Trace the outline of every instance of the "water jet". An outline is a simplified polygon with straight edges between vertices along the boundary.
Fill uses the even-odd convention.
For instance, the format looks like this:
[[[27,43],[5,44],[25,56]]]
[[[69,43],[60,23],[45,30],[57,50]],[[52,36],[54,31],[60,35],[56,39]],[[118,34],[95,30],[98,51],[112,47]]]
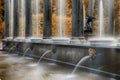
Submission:
[[[117,41],[114,37],[106,36],[105,35],[105,34],[109,34],[110,36],[110,33],[105,33],[104,24],[104,9],[103,0],[100,0],[99,7],[99,30],[98,37],[93,37],[88,39],[89,42],[94,45],[112,45],[116,44],[116,40]],[[108,27],[112,26],[113,27],[112,25],[108,26]],[[112,30],[111,33],[113,32]]]

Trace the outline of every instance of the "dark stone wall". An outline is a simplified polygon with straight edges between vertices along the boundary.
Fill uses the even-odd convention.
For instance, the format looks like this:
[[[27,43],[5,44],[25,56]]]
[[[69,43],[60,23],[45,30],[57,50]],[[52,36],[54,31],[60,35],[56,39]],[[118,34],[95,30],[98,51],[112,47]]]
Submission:
[[[88,56],[88,52],[89,48],[92,48],[96,50],[96,57],[93,59],[89,59],[82,63],[81,66],[98,70],[106,71],[111,73],[120,74],[120,67],[119,69],[120,65],[120,51],[119,47],[106,47],[94,46],[90,45],[92,46],[75,45],[58,44],[54,44],[40,43],[27,43],[19,42],[21,43],[11,42],[4,42],[4,45],[6,45],[6,47],[10,47],[8,49],[14,45],[17,45],[17,48],[14,50],[18,53],[22,55],[23,55],[24,51],[28,48],[29,48],[33,51],[28,51],[26,55],[31,56],[38,59],[48,50],[52,50],[54,52],[52,53],[48,53],[48,54],[44,56],[44,60],[47,59],[49,59],[50,62],[54,62],[53,60],[57,60],[55,62],[60,62],[69,64],[74,65],[78,63],[83,57]]]

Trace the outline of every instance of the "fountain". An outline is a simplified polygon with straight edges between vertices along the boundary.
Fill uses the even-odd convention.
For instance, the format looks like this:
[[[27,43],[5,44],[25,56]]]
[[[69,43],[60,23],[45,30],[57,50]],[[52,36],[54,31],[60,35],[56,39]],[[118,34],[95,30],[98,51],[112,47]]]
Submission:
[[[47,54],[52,53],[53,54],[53,53],[56,53],[56,49],[55,46],[53,46],[52,50],[41,49],[42,50],[41,53],[43,53],[42,56],[41,55],[38,61],[37,64],[39,64],[44,57],[44,56],[46,56]],[[31,50],[30,48],[26,49],[24,53],[24,57],[26,55],[26,53],[29,49]],[[31,51],[31,52],[33,52]],[[43,51],[43,52],[42,51]]]
[[[30,48],[27,48],[24,52],[22,58],[24,58],[25,57],[27,53]]]
[[[41,55],[37,63],[31,64],[27,65],[31,67],[35,67],[39,66],[39,64],[44,57],[45,56],[53,51],[50,50],[48,50],[44,52],[42,56]]]
[[[79,66],[80,65],[85,61],[90,58],[90,56],[86,56],[82,58],[77,64],[73,70],[72,73],[73,75],[75,73]]]
[[[24,58],[29,50],[32,52],[33,51],[29,48],[27,48],[24,52],[22,58]]]
[[[81,59],[77,64],[74,69],[73,68],[72,74],[74,74],[78,68],[83,62],[84,64],[84,60],[85,61],[91,58],[91,59],[95,58],[96,54],[96,50],[91,48],[88,50],[89,56],[86,56]]]
[[[24,60],[24,57],[27,55],[31,57],[36,57],[37,59],[40,49],[42,48],[44,52],[37,62],[35,64],[29,65],[27,67],[30,66],[32,66],[32,68],[25,68],[26,75],[23,76],[22,80],[30,79],[31,77],[29,76],[32,76],[32,79],[30,80],[34,80],[33,78],[39,77],[42,76],[47,75],[47,79],[46,77],[45,80],[55,80],[59,78],[62,80],[70,79],[71,80],[76,80],[74,76],[74,74],[76,71],[78,67],[83,68],[87,71],[88,74],[86,75],[81,73],[83,72],[81,70],[79,74],[76,73],[77,75],[82,74],[82,76],[79,77],[78,80],[81,78],[84,80],[86,80],[85,78],[91,75],[92,73],[92,71],[97,73],[100,75],[101,73],[105,73],[105,75],[112,75],[120,77],[117,71],[111,71],[113,70],[108,69],[108,71],[101,68],[101,67],[105,66],[113,65],[113,63],[118,63],[119,65],[119,56],[120,58],[119,51],[119,47],[103,46],[96,46],[88,45],[87,42],[83,46],[82,42],[78,44],[77,42],[72,44],[63,44],[65,43],[69,43],[69,38],[66,38],[65,31],[65,27],[66,25],[63,19],[66,15],[66,9],[65,11],[67,5],[65,3],[66,0],[57,0],[57,6],[58,6],[56,10],[58,10],[58,25],[57,25],[59,30],[57,36],[52,38],[54,42],[52,43],[48,43],[40,42],[39,37],[40,39],[39,28],[39,20],[38,16],[39,12],[39,1],[37,0],[25,0],[26,2],[27,8],[26,12],[22,11],[22,14],[20,15],[24,16],[24,14],[26,14],[26,26],[25,26],[27,30],[25,31],[28,33],[25,33],[26,39],[25,41],[18,42],[19,45],[17,49],[21,48],[21,49],[17,51],[23,52],[22,56],[22,60]],[[84,37],[82,30],[85,25],[85,5],[81,4],[83,2],[79,2],[82,0],[72,0],[73,3],[74,1],[74,7],[72,7],[73,11],[74,15],[76,15],[74,19],[76,19],[73,21],[77,22],[76,25],[73,26],[74,30],[74,34],[72,38],[78,38],[79,43],[80,42],[80,38],[81,36]],[[109,40],[101,40],[101,38],[105,38],[103,29],[104,23],[103,25],[104,15],[104,11],[103,4],[102,0],[100,0],[99,14],[100,20],[99,31],[99,38],[100,40],[97,41],[96,37],[95,40],[91,40],[89,39],[91,43],[95,44],[96,43],[102,43],[102,45],[106,45],[106,42],[108,45],[108,42],[111,43]],[[32,18],[30,17],[34,16],[30,14],[32,13],[31,1],[34,2],[34,14],[35,19],[32,21],[35,21],[35,26],[33,27],[37,28],[36,31],[36,35],[34,36],[30,33],[33,33],[33,28],[31,25]],[[67,68],[63,65],[62,64],[64,64],[74,66],[74,63],[77,62],[79,57],[81,57],[81,59],[77,64],[72,73],[72,75],[66,75]],[[38,67],[43,65],[45,68],[50,66],[50,71],[47,70],[49,69],[44,69],[47,71],[49,71],[43,75],[39,75],[37,74],[42,73],[35,67],[34,66],[38,65],[40,62],[40,65],[36,67]],[[46,34],[49,34],[50,32],[50,24],[44,26],[45,30],[44,31],[44,38],[51,36]],[[46,4],[44,4],[43,8],[45,8],[44,11],[49,11],[47,12],[46,15],[50,15],[49,6],[48,8],[48,5],[46,10],[46,6],[44,6],[51,3],[47,1],[49,0],[44,0],[43,3],[46,2]],[[48,60],[53,61],[57,63],[61,63],[60,66],[56,64],[54,65],[55,64],[45,66],[45,62]],[[82,67],[82,63],[86,62],[87,58],[88,59],[96,60],[93,63],[89,62],[83,66]],[[96,56],[96,52],[94,49],[89,49],[90,48],[90,47],[94,48],[100,53],[97,55],[101,54],[101,56],[97,57]],[[50,20],[51,15],[50,17],[46,16],[48,20],[43,20],[47,23],[52,23]],[[7,44],[8,47],[11,43],[13,44],[17,43],[13,41],[12,42],[8,41],[4,42],[9,44]],[[49,50],[54,44],[56,48],[57,47],[55,50]],[[89,51],[89,55],[85,57],[86,53],[85,55],[87,48]],[[32,53],[33,49],[35,53],[31,55],[31,54],[28,54],[29,50]],[[19,75],[16,76],[16,74],[13,76],[10,77],[17,77],[15,79],[19,79]],[[22,8],[23,6],[24,0],[22,0],[21,1]],[[32,46],[32,48],[24,48],[27,46]],[[119,71],[119,67],[118,69],[115,69],[116,67],[116,65],[115,64],[115,68],[112,68]],[[71,74],[71,70],[69,70],[69,71],[67,74]],[[41,62],[41,61],[44,57],[44,63]],[[98,80],[96,79],[88,78],[87,80],[91,79],[94,80]],[[56,53],[56,55],[52,55],[51,53]],[[62,65],[63,66],[62,68],[58,68]],[[33,69],[34,68],[35,70],[31,71],[29,71]],[[21,30],[23,28],[23,24],[22,23],[22,27]],[[22,36],[24,36],[23,33],[22,31]],[[45,12],[44,13],[43,12],[45,18],[45,13]],[[60,73],[56,71],[58,71],[59,69]],[[34,74],[34,76],[32,72],[36,73]],[[90,0],[88,1],[92,1],[94,0]],[[24,73],[23,71],[19,71]],[[15,80],[13,79],[11,79],[9,80]],[[79,14],[80,12],[81,14],[81,15]],[[24,21],[21,22],[24,23]],[[27,41],[26,42],[26,43],[23,42]],[[47,57],[44,56],[48,55],[47,56]],[[14,59],[17,60],[17,58]],[[22,65],[25,67],[26,67],[26,66]],[[84,26],[80,26],[81,25],[82,25]],[[58,43],[60,44],[55,44]],[[26,51],[21,51],[24,50]],[[19,59],[18,62],[20,61]],[[23,69],[18,69],[21,70]],[[8,71],[11,72],[13,71]],[[64,73],[65,71],[65,74],[62,73]],[[115,72],[115,75],[114,74],[114,72]],[[25,79],[23,79],[24,78],[25,76]],[[39,80],[41,79],[36,79]],[[104,79],[99,79],[102,80]],[[46,33],[45,31],[46,29]],[[56,51],[57,49],[57,53]],[[51,77],[52,75],[52,79]]]
[[[58,17],[59,15],[58,23],[57,28],[58,26],[58,32],[57,36],[52,38],[53,42],[58,43],[64,43],[62,42],[66,43],[69,43],[70,41],[70,39],[66,37],[65,33],[65,29],[66,25],[64,19],[62,18],[66,16],[65,4],[65,0],[57,0],[57,3],[55,3],[59,6],[57,6],[58,8]]]
[[[30,50],[31,52],[33,51],[29,48],[27,48],[24,52],[22,57],[20,58],[23,59],[23,58],[28,59],[32,59],[33,58],[26,57],[26,58],[25,57],[28,51]]]
[[[93,44],[96,45],[94,44],[101,45],[107,45],[105,44],[109,45],[116,45],[116,39],[115,39],[112,37],[103,36],[106,34],[103,28],[104,28],[104,11],[103,2],[104,1],[100,0],[99,11],[99,36],[97,37],[89,38],[89,42],[90,40],[91,44]],[[110,26],[109,25],[109,27],[110,27]],[[111,43],[112,44],[110,44],[110,43]]]
[[[8,55],[15,47],[16,49],[16,45],[14,45],[8,50]]]
[[[14,56],[18,55],[16,53],[17,44],[15,44],[9,48],[8,46],[7,55],[6,53],[5,51],[6,56],[10,55],[9,54],[13,56]],[[13,51],[14,49],[14,53]],[[12,51],[12,55],[11,53]]]

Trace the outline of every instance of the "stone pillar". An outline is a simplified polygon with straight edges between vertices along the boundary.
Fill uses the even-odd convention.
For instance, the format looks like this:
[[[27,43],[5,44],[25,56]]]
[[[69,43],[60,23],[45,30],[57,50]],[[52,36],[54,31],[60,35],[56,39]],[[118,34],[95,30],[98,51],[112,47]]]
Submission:
[[[14,37],[18,37],[19,35],[19,18],[18,5],[18,0],[14,0],[14,6],[13,10],[14,14],[13,16],[15,17],[13,17],[14,21],[13,27],[14,31],[13,29],[13,35]]]
[[[50,38],[52,35],[52,7],[51,2],[52,4],[51,0],[44,0],[44,31],[43,35],[45,35],[42,37],[46,38]]]
[[[83,37],[83,32],[84,34],[83,27],[83,5],[82,0],[72,0],[72,37],[74,38],[78,38]]]
[[[5,0],[5,26],[4,35],[5,37],[9,37],[9,0]]]
[[[113,37],[115,33],[114,22],[114,0],[110,0],[109,3],[109,8],[108,6],[109,11],[108,14],[109,18],[108,29],[108,36]]]
[[[89,16],[95,16],[93,15],[94,11],[94,5],[93,0],[89,0]],[[92,28],[93,29],[93,21],[91,24]],[[93,30],[92,30],[92,31],[93,31]]]
[[[31,0],[26,0],[26,27],[25,31],[26,29],[25,34],[26,37],[31,37],[32,35],[32,15],[31,4]]]
[[[94,5],[93,0],[89,0],[89,15],[92,16],[93,16],[94,10]]]

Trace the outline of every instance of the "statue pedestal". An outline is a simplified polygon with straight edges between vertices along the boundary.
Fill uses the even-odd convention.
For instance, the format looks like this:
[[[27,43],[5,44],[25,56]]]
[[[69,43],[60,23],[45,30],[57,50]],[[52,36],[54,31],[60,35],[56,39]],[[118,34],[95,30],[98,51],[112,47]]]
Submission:
[[[103,37],[100,37],[96,38],[91,38],[87,40],[91,43],[89,44],[96,45],[102,45],[100,46],[105,45],[110,45],[108,46],[112,45],[110,46],[115,46],[117,42],[117,40],[113,38],[108,38],[110,37],[106,38],[108,37],[104,38],[105,37],[101,38]]]
[[[19,42],[25,42],[25,37],[18,37],[14,39],[14,41]]]
[[[37,42],[38,43],[42,41],[42,38],[40,37],[35,38],[37,37],[33,38],[35,37],[31,38],[31,42]]]
[[[73,44],[84,44],[86,41],[84,37],[79,37],[81,38],[75,38],[71,39],[70,43]]]
[[[13,37],[8,37],[2,40],[6,41],[12,41],[13,39]]]
[[[56,38],[52,38],[52,41],[55,43],[70,43],[70,38],[62,37],[54,37]]]

